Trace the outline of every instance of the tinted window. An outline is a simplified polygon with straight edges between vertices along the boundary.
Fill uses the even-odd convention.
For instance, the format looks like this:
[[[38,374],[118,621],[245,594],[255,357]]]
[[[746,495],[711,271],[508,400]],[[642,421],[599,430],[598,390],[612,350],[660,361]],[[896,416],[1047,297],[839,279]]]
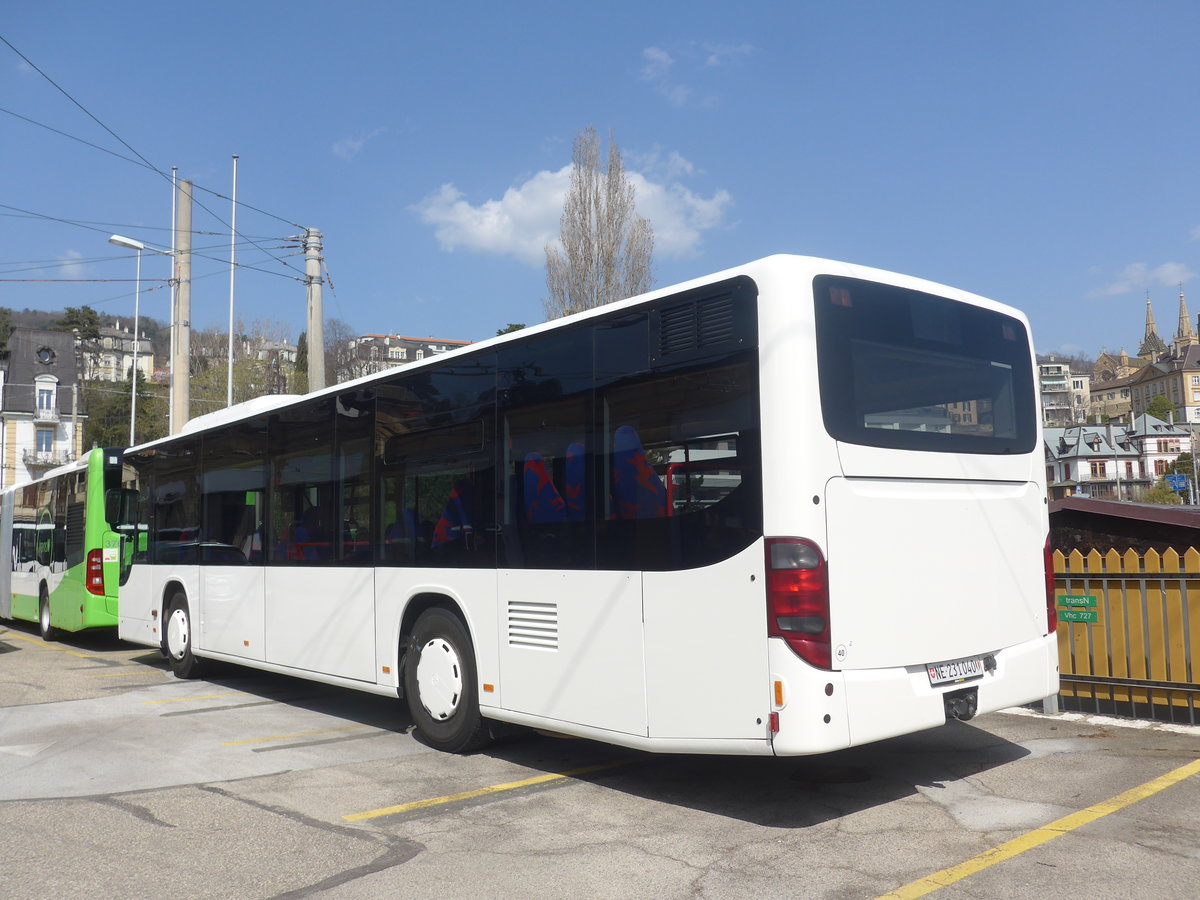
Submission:
[[[597,323],[594,329],[594,384],[600,388],[645,374],[649,368],[649,342],[648,317],[645,312]]]
[[[335,558],[336,537],[340,528],[340,510],[336,503],[333,464],[334,401],[328,397],[304,403],[271,416],[270,431],[271,461],[271,496],[270,535],[267,548],[268,560],[275,563],[298,564],[328,563]]]
[[[435,374],[421,373],[403,377],[379,386],[375,430],[380,454],[378,462],[379,508],[378,546],[381,565],[489,567],[495,565],[495,369],[493,356],[486,355],[448,364]]]
[[[1022,322],[1010,316],[933,295],[859,280],[820,275],[814,282],[817,346],[824,427],[837,440],[880,447],[967,453],[1024,453],[1033,449],[1036,439],[1036,415],[1028,336]]]
[[[201,513],[199,483],[199,440],[190,439],[153,450],[154,487],[151,500],[153,511],[153,529],[152,533],[153,557],[156,563],[194,563],[198,561],[198,551],[201,534]]]
[[[762,533],[757,371],[757,355],[751,351],[713,362],[711,366],[651,375],[604,393],[601,400],[603,451],[598,468],[607,509],[598,532],[598,564],[601,568],[663,570],[712,564],[747,547]]]
[[[201,486],[205,528],[201,551],[202,562],[224,565],[260,564],[264,560],[266,485],[267,420],[256,419],[205,435],[203,439]]]
[[[371,565],[373,557],[373,543],[371,533],[371,476],[372,442],[374,434],[375,393],[371,388],[339,395],[336,402],[336,437],[337,441],[336,472],[341,523],[336,535],[336,556],[340,561],[354,564]]]
[[[534,568],[592,568],[594,564],[594,523],[596,504],[591,478],[592,358],[592,328],[585,328],[546,336],[500,352],[501,411],[504,485],[502,528],[505,566]]]

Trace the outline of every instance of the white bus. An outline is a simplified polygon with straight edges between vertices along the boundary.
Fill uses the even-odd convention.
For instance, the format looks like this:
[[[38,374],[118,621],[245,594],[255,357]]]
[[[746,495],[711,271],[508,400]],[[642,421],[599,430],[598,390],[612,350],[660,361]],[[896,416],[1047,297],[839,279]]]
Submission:
[[[162,648],[178,677],[194,677],[211,658],[406,699],[420,737],[434,748],[463,752],[486,744],[493,721],[521,724],[650,751],[794,755],[844,748],[1047,697],[1057,691],[1056,625],[1046,560],[1048,525],[1031,341],[1025,316],[994,301],[914,278],[810,257],[776,256],[301,397],[269,397],[195,420],[178,436],[129,449],[125,459],[144,528],[120,602],[121,637]]]

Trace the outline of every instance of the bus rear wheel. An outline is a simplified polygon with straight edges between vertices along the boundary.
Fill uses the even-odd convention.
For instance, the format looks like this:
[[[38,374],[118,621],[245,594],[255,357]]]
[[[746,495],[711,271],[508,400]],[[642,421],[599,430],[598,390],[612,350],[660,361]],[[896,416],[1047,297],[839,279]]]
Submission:
[[[435,749],[455,753],[472,752],[490,742],[490,732],[479,710],[476,669],[472,645],[466,628],[458,617],[443,608],[433,608],[422,613],[415,623],[405,659],[404,682],[410,710],[418,733],[423,742]]]
[[[52,626],[50,604],[47,589],[43,583],[39,591],[39,627],[42,638],[47,641],[55,641],[59,639],[60,633],[58,628]]]
[[[183,679],[197,678],[201,672],[200,662],[192,653],[192,632],[189,607],[185,595],[181,592],[176,592],[168,603],[164,639],[164,646],[169,663],[176,677]]]

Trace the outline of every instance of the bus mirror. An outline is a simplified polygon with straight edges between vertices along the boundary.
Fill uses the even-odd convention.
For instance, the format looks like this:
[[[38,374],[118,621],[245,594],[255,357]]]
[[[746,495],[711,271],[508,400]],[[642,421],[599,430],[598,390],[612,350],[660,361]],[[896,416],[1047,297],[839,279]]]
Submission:
[[[116,489],[111,489],[106,492],[105,496],[104,513],[105,521],[112,525],[114,525],[120,522],[121,503],[121,491]]]
[[[105,495],[105,520],[114,527],[136,523],[136,515],[139,497],[138,491],[131,489],[109,489]]]

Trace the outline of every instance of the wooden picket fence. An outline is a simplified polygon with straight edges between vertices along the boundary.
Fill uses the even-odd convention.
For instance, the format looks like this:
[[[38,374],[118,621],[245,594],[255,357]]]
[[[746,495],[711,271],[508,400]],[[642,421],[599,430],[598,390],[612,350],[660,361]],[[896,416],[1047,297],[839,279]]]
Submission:
[[[1053,553],[1059,622],[1058,633],[1061,676],[1060,700],[1063,708],[1196,724],[1200,718],[1200,551],[1190,547],[1185,553],[1149,551],[1141,556],[1135,550],[1062,554],[1059,550]]]

